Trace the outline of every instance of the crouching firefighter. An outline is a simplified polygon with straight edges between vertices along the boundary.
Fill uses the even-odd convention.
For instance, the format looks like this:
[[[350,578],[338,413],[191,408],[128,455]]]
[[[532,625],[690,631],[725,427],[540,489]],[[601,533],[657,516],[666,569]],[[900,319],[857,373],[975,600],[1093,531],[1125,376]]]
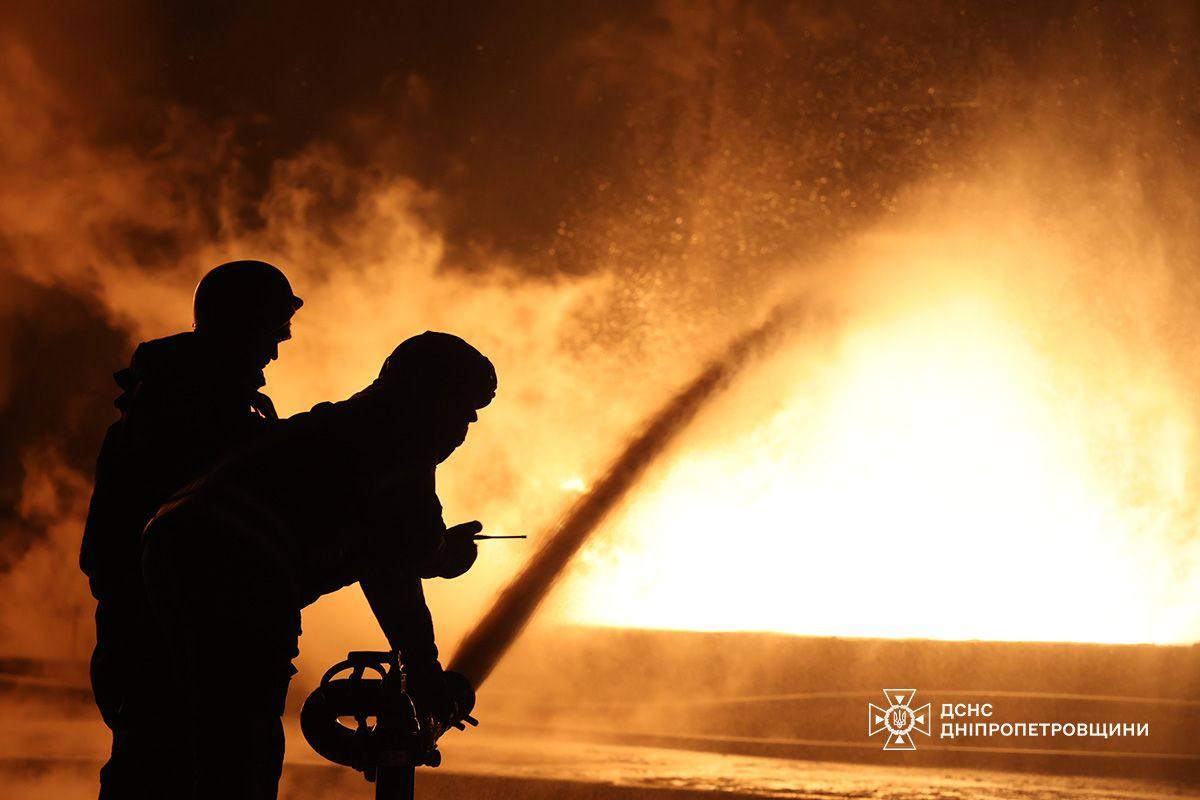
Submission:
[[[443,333],[427,332],[401,343],[384,363],[378,378],[366,389],[341,402],[326,403],[279,423],[250,449],[229,460],[165,504],[144,532],[143,568],[148,597],[169,647],[185,752],[176,796],[202,798],[276,798],[284,751],[281,717],[298,647],[301,609],[325,594],[358,581],[392,649],[401,653],[409,695],[422,713],[454,723],[457,705],[439,664],[431,617],[422,592],[422,578],[460,576],[475,562],[477,521],[446,528],[435,489],[435,470],[465,439],[469,426],[494,396],[498,382],[491,362],[462,339]]]

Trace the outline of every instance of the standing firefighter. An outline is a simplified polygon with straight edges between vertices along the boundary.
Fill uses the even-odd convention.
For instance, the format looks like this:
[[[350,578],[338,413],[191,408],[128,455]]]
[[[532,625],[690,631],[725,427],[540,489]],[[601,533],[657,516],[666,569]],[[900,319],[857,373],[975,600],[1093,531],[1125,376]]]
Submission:
[[[174,706],[183,754],[175,796],[203,798],[275,798],[285,749],[281,718],[300,631],[300,610],[325,594],[359,581],[391,647],[403,655],[412,696],[425,714],[450,714],[453,704],[438,662],[431,617],[422,592],[421,578],[454,578],[468,570],[476,558],[477,521],[446,529],[435,489],[435,468],[464,441],[469,425],[494,396],[498,380],[490,361],[463,340],[446,333],[425,332],[398,345],[370,387],[339,403],[325,403],[280,423],[249,449],[187,488],[162,509],[146,529],[143,567],[150,600],[170,645],[172,674],[180,694]]]
[[[278,344],[290,337],[290,320],[302,303],[281,271],[260,261],[234,261],[213,268],[198,284],[194,300],[195,330],[139,344],[129,367],[114,375],[122,393],[115,403],[122,417],[108,429],[97,463],[96,481],[82,542],[81,563],[97,602],[97,645],[92,658],[92,686],[102,717],[113,733],[112,755],[101,772],[101,798],[159,797],[174,770],[167,725],[160,716],[168,698],[160,676],[161,646],[146,602],[141,571],[141,539],[143,528],[164,501],[236,447],[256,436],[276,416],[269,398],[259,391],[264,384],[263,368],[278,356]]]

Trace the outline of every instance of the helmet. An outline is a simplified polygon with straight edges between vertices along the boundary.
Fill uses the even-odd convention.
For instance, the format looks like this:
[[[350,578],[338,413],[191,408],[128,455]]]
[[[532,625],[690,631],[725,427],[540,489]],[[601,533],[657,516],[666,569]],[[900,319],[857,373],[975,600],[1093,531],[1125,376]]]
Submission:
[[[490,403],[497,389],[497,376],[492,363],[475,348],[459,337],[446,333],[427,331],[401,343],[384,362],[377,382],[383,386],[403,385],[427,390],[440,399],[458,399],[477,409],[482,408]]]
[[[284,326],[304,302],[293,293],[291,285],[281,270],[265,262],[252,260],[240,260],[224,263],[210,270],[198,283],[194,297],[194,326],[196,330],[228,334],[265,334]]]

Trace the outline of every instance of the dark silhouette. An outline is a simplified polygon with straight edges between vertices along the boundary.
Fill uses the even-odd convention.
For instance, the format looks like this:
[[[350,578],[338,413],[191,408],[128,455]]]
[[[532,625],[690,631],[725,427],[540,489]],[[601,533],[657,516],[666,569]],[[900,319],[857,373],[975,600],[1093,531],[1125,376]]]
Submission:
[[[801,323],[808,309],[804,301],[794,300],[776,307],[767,320],[743,333],[727,345],[726,349],[652,416],[641,433],[629,442],[597,483],[565,514],[533,557],[505,589],[487,613],[466,636],[450,664],[450,670],[461,673],[477,689],[519,635],[571,559],[608,514],[637,483],[648,466],[657,459],[719,390],[785,333],[788,327]]]
[[[428,332],[402,342],[385,362],[377,381],[345,401],[321,404],[272,428],[252,447],[226,461],[164,505],[146,529],[143,564],[148,597],[170,646],[172,676],[180,693],[173,704],[174,726],[181,751],[175,764],[180,783],[175,796],[275,798],[284,750],[281,716],[297,650],[301,609],[325,594],[359,581],[391,647],[403,655],[409,692],[423,714],[454,715],[455,700],[443,677],[421,578],[461,576],[476,560],[477,521],[446,529],[435,489],[435,468],[462,443],[478,409],[490,403],[498,383],[491,363],[462,339],[443,333]]]
[[[139,344],[128,367],[113,376],[122,392],[115,403],[122,417],[108,429],[97,461],[95,486],[83,537],[80,562],[97,602],[97,643],[91,663],[92,688],[102,717],[113,733],[112,754],[101,772],[100,798],[161,797],[176,771],[176,748],[172,746],[169,692],[162,679],[162,647],[145,598],[141,570],[141,539],[143,528],[164,501],[236,447],[252,439],[277,418],[270,399],[259,391],[264,384],[263,368],[278,355],[278,344],[290,337],[290,319],[302,303],[281,271],[263,261],[235,261],[217,266],[198,283],[194,303],[195,330]]]
[[[375,783],[377,800],[412,800],[417,766],[440,766],[442,758],[436,743],[449,726],[464,730],[479,723],[471,715],[476,697],[468,678],[451,670],[443,673],[447,690],[454,702],[451,716],[432,716],[420,713],[407,687],[406,669],[397,652],[351,651],[346,659],[327,670],[318,686],[305,701],[300,713],[300,729],[312,749],[330,761],[360,770],[368,781]]]

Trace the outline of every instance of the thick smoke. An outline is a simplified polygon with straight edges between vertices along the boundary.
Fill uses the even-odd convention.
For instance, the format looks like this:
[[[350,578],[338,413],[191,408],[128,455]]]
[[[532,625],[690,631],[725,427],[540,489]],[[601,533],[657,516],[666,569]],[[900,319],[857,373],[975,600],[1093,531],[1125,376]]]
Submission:
[[[720,356],[656,412],[654,416],[605,471],[602,477],[564,516],[536,553],[462,642],[448,668],[466,676],[477,689],[516,640],[571,561],[613,509],[620,504],[648,468],[689,424],[704,405],[779,337],[783,329],[795,323],[804,307],[797,302],[776,309],[769,320],[740,336],[721,352]]]
[[[1200,233],[1196,78],[1192,11],[1164,8],[1157,14],[1086,10],[1044,30],[1019,67],[995,47],[981,57],[998,70],[976,84],[970,158],[937,163],[897,195],[893,212],[835,246],[830,257],[803,265],[809,284],[844,308],[844,326],[831,341],[798,342],[701,417],[686,445],[646,479],[644,490],[610,526],[611,536],[583,554],[572,613],[604,624],[742,630],[753,628],[833,635],[1186,642],[1200,635],[1194,610],[1200,584],[1200,543],[1196,539],[1198,353],[1195,348],[1198,260],[1192,244]],[[903,542],[930,574],[889,610],[878,610],[853,577],[873,543]],[[1013,397],[1035,398],[1047,415],[1030,425],[1053,458],[1009,462],[985,428],[1027,411]],[[1026,602],[1006,598],[1015,575],[1023,585],[1057,587]],[[1028,481],[1028,494],[1004,494],[1021,470],[1045,479]],[[914,416],[912,385],[931,385]],[[1011,357],[1018,384],[997,381]],[[954,453],[925,472],[927,453]],[[987,418],[994,406],[1004,411],[976,428],[962,421]],[[725,593],[713,592],[713,574],[725,575]]]
[[[501,374],[501,395],[446,471],[443,489],[450,514],[484,518],[498,532],[535,532],[549,524],[619,448],[622,438],[755,315],[779,284],[815,280],[836,296],[864,274],[817,270],[867,227],[904,210],[932,182],[942,190],[1045,180],[1017,196],[1069,225],[1054,204],[1097,203],[1094,216],[1131,209],[1157,219],[1164,275],[1175,276],[1192,263],[1175,233],[1194,230],[1186,175],[1196,151],[1194,16],[1181,5],[1096,10],[1066,2],[1000,10],[948,2],[922,12],[867,4],[659,3],[619,8],[599,3],[378,5],[355,8],[117,3],[50,12],[35,4],[10,6],[0,34],[0,170],[0,297],[2,432],[0,541],[11,591],[57,619],[74,619],[88,603],[72,562],[91,466],[116,390],[107,380],[138,340],[187,328],[189,290],[203,270],[229,257],[266,258],[286,268],[307,303],[268,385],[283,412],[362,387],[397,340],[425,328],[454,329],[493,355]],[[486,598],[521,561],[524,551],[496,542],[460,590],[433,592],[450,640],[479,614],[465,598]],[[29,606],[7,602],[0,642],[6,651],[77,656],[87,649],[87,624],[30,624]],[[347,641],[323,639],[318,664],[375,635],[355,599],[339,596],[314,610],[308,630],[336,613]],[[1169,278],[1176,315],[1166,318],[1181,352],[1191,328],[1180,313],[1195,296],[1192,284]],[[1100,194],[1055,189],[1063,174],[1111,188]],[[1114,219],[1114,229],[1136,239],[1147,229]]]

